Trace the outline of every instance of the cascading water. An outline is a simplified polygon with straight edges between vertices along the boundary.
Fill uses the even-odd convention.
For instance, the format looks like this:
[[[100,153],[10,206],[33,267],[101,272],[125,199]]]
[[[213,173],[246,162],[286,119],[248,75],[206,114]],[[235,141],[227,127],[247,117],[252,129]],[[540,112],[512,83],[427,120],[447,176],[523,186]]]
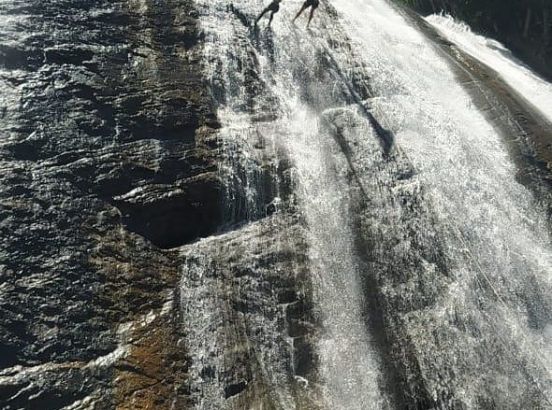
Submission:
[[[432,326],[450,326],[441,322],[445,311],[458,317],[459,312],[475,321],[473,328],[482,339],[466,334],[464,342],[458,333],[445,355],[450,355],[451,363],[464,360],[466,350],[481,349],[480,356],[466,362],[464,372],[469,372],[486,362],[486,366],[465,382],[494,383],[492,396],[518,391],[521,396],[533,387],[539,406],[550,406],[551,386],[549,332],[551,308],[549,299],[552,262],[546,220],[528,191],[515,181],[516,172],[500,137],[472,104],[444,62],[422,35],[402,23],[402,19],[392,13],[383,1],[359,2],[337,2],[335,7],[342,11],[351,35],[369,56],[387,61],[388,72],[382,75],[375,71],[371,73],[376,92],[385,96],[377,101],[375,107],[395,135],[398,143],[414,165],[435,214],[453,265],[448,267],[454,280],[450,287],[453,296],[436,305],[431,318]],[[466,401],[476,407],[479,393],[467,384],[464,388]],[[495,363],[496,356],[509,363],[503,371],[504,384],[496,382],[500,366]],[[376,40],[378,33],[391,48],[388,53],[381,53],[381,47]],[[503,408],[513,405],[504,399]]]
[[[252,0],[229,6],[225,1],[197,1],[204,38],[205,69],[219,112],[222,127],[217,134],[228,159],[221,167],[221,177],[229,182],[227,228],[241,219],[242,236],[228,232],[183,248],[186,260],[181,285],[181,302],[193,372],[188,383],[197,408],[285,408],[372,409],[403,408],[552,408],[551,290],[552,248],[544,217],[528,190],[515,181],[516,170],[500,135],[474,105],[442,55],[394,9],[382,0],[335,0],[317,10],[311,31],[289,22],[301,2],[285,1],[270,28],[249,26],[263,6]],[[270,289],[276,285],[269,273],[286,271],[312,296],[310,341],[316,352],[306,356],[289,324],[282,326],[293,303]],[[221,357],[222,350],[245,351],[264,381],[254,386],[265,401],[234,402],[235,397],[252,385],[252,376],[233,369],[232,360],[242,356]],[[235,317],[224,313],[234,291],[246,304]],[[252,275],[232,279],[225,273],[236,266]],[[277,216],[262,220],[270,201]],[[311,358],[308,366],[296,357],[300,354]],[[243,320],[243,328],[231,330],[231,324]],[[270,241],[263,237],[273,230],[279,231]],[[304,248],[295,242],[297,236],[304,237]],[[262,254],[276,255],[264,263]],[[245,346],[231,344],[240,339]],[[292,192],[285,199],[282,190]]]
[[[450,41],[457,45],[465,52],[491,67],[528,101],[534,105],[535,109],[541,111],[552,122],[552,85],[538,76],[513,56],[511,52],[500,43],[496,41],[474,33],[467,25],[456,21],[451,16],[431,15],[425,19]]]

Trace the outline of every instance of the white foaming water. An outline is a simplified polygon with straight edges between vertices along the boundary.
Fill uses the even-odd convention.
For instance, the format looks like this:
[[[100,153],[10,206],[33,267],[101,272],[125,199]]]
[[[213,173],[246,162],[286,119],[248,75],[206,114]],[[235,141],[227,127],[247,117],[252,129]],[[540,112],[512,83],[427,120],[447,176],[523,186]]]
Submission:
[[[546,116],[548,120],[552,122],[552,84],[544,80],[512,55],[510,51],[497,41],[474,33],[469,26],[447,15],[432,15],[425,18],[442,35],[457,46],[464,52],[480,61],[494,70],[525,99]]]
[[[204,54],[207,74],[212,83],[228,91],[219,113],[223,128],[219,134],[226,151],[233,146],[243,147],[242,152],[227,152],[228,159],[226,174],[233,173],[233,155],[238,162],[247,156],[247,146],[253,146],[259,133],[263,136],[268,146],[279,146],[288,153],[294,164],[299,199],[308,224],[309,255],[316,309],[321,314],[324,330],[318,345],[324,408],[350,410],[361,410],[369,408],[386,408],[380,385],[380,366],[366,328],[362,288],[359,277],[359,262],[354,251],[354,240],[349,216],[347,166],[330,135],[319,130],[320,112],[310,110],[300,97],[302,85],[292,74],[316,65],[316,54],[307,35],[292,28],[289,22],[294,8],[291,4],[277,15],[273,24],[274,54],[259,52],[248,45],[250,29],[241,25],[229,11],[226,3],[200,2],[202,26],[207,37]],[[258,62],[258,71],[268,97],[273,96],[272,108],[278,119],[258,122],[252,121],[249,114],[244,114],[244,102],[248,97],[248,81],[241,67]],[[239,3],[239,11],[251,15],[258,13],[261,5],[256,0]],[[285,409],[293,407],[283,395],[278,404]],[[302,384],[311,385],[310,381],[299,378]],[[267,21],[260,21],[261,31]],[[296,2],[295,9],[301,6]]]
[[[297,99],[289,100],[290,120],[286,143],[296,167],[300,201],[304,204],[309,233],[310,248],[309,253],[315,293],[314,297],[323,317],[324,333],[319,344],[320,370],[324,386],[326,408],[347,410],[388,409],[388,400],[380,384],[381,374],[381,363],[373,346],[374,342],[366,327],[365,301],[362,289],[360,260],[356,254],[348,200],[350,187],[347,178],[348,166],[331,137],[320,129],[320,119],[316,113],[311,112]],[[369,126],[362,130],[370,133]]]
[[[449,290],[427,308],[408,317],[422,373],[432,373],[443,364],[455,374],[451,388],[467,408],[478,408],[478,396],[492,391],[494,396],[523,385],[502,372],[503,383],[494,383],[491,357],[499,350],[518,375],[520,366],[530,374],[530,380],[549,398],[552,362],[548,319],[530,311],[532,298],[539,308],[551,291],[552,251],[543,213],[538,210],[530,192],[515,181],[516,170],[499,135],[472,102],[443,58],[430,42],[383,0],[332,0],[340,16],[336,17],[322,6],[316,13],[311,32],[288,23],[301,1],[284,2],[274,21],[272,33],[253,36],[223,1],[197,1],[206,40],[204,58],[211,85],[228,91],[218,114],[224,128],[219,133],[228,152],[227,174],[231,174],[237,160],[248,171],[247,154],[261,133],[270,147],[279,147],[288,152],[294,165],[299,202],[308,226],[309,253],[316,308],[320,312],[324,331],[318,344],[319,368],[326,409],[382,409],[390,406],[381,384],[381,365],[366,326],[365,299],[359,277],[363,270],[355,250],[350,201],[353,182],[342,150],[321,125],[326,114],[334,109],[352,112],[356,110],[327,90],[335,86],[338,96],[340,84],[314,84],[302,81],[328,52],[332,60],[326,71],[340,71],[342,81],[362,64],[375,97],[364,103],[379,121],[394,134],[397,151],[409,159],[417,173],[412,192],[422,186],[451,264]],[[349,114],[342,116],[355,168],[361,172],[357,176],[378,205],[378,186],[394,176],[377,172],[382,163],[369,122]],[[273,118],[260,122],[253,114],[266,108],[243,108],[264,102],[259,98],[248,104],[251,94],[266,94]],[[251,18],[262,9],[261,1],[243,0],[238,10]],[[473,321],[477,337],[455,327],[458,317],[462,323]],[[413,235],[400,226],[389,226],[395,237]],[[448,345],[435,340],[429,330],[454,341]],[[342,36],[343,28],[353,41],[354,57]],[[254,64],[259,78],[247,77],[247,68]],[[320,98],[319,106],[304,101],[302,92],[312,99]],[[220,389],[216,386],[203,386],[214,397]],[[293,400],[281,398],[280,406],[289,409]],[[408,249],[408,238],[395,247]],[[200,321],[202,313],[199,307],[194,313]],[[488,348],[488,362],[480,359]],[[376,261],[387,265],[394,261]]]
[[[516,171],[501,137],[472,104],[470,97],[462,88],[444,59],[424,36],[413,28],[383,0],[334,0],[333,4],[342,16],[347,31],[367,63],[375,93],[380,96],[371,105],[382,122],[393,131],[398,145],[412,162],[439,218],[451,258],[456,261],[455,280],[450,296],[425,313],[429,321],[438,324],[445,314],[477,316],[482,332],[487,332],[508,350],[512,363],[530,362],[530,384],[538,385],[547,403],[551,404],[552,357],[545,325],[549,296],[552,292],[552,249],[544,212],[540,212],[530,192],[516,181]],[[469,288],[474,281],[492,289],[494,302],[491,310],[478,307],[478,290]],[[518,91],[530,90],[539,80],[533,75],[522,79],[519,69],[516,73]],[[468,386],[474,379],[466,379],[466,386],[458,386],[458,390],[464,390],[464,400],[472,409],[477,407],[477,399]],[[456,344],[469,346],[471,340],[458,338]],[[529,312],[533,298],[539,307]]]

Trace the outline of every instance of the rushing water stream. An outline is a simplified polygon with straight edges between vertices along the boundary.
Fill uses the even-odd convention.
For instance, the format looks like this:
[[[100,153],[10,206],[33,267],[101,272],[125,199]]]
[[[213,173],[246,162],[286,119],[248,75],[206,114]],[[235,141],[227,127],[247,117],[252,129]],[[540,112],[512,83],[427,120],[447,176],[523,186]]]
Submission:
[[[460,22],[455,21],[451,16],[431,15],[425,19],[448,39],[458,46],[465,52],[493,68],[509,84],[537,109],[543,113],[548,119],[552,121],[552,85],[541,78],[533,72],[513,55],[505,46],[495,40],[490,39],[472,32],[468,26]]]
[[[227,217],[230,225],[236,212],[244,213],[251,222],[260,218],[267,203],[282,201],[276,187],[268,198],[262,188],[266,168],[277,169],[282,157],[290,162],[291,200],[303,219],[314,311],[320,326],[315,338],[316,376],[298,375],[284,383],[286,367],[270,367],[278,353],[272,342],[263,344],[275,353],[263,362],[274,375],[275,408],[307,408],[290,399],[296,382],[321,392],[315,406],[330,409],[442,408],[552,408],[552,249],[545,216],[528,190],[516,181],[516,170],[503,139],[472,100],[435,46],[384,0],[335,0],[316,11],[311,30],[304,29],[305,15],[293,25],[290,20],[302,2],[285,0],[270,29],[262,19],[257,30],[250,24],[263,7],[259,1],[245,0],[230,6],[226,1],[197,1],[205,41],[205,70],[218,107],[222,127],[219,133],[227,160],[219,172],[229,181],[228,206],[232,208],[234,190],[242,190],[245,201]],[[184,252],[194,262],[184,267],[182,298],[184,317],[193,331],[188,340],[197,371],[191,389],[199,392],[198,408],[219,408],[216,380],[203,377],[205,366],[217,367],[215,322],[222,326],[225,318],[209,319],[217,315],[218,302],[204,295],[209,268],[201,253],[211,238]],[[270,179],[275,187],[283,182],[275,170]],[[245,251],[254,253],[255,244],[244,244]]]

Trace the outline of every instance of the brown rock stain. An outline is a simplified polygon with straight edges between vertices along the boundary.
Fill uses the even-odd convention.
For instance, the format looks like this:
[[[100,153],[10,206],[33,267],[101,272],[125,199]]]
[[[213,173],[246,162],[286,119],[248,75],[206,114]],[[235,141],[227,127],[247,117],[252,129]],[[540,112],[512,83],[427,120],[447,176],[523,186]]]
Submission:
[[[115,365],[114,384],[114,401],[116,410],[147,410],[152,409],[189,408],[186,398],[186,361],[184,350],[180,350],[177,339],[179,332],[178,325],[166,314],[145,325],[139,324],[132,329],[130,353]]]

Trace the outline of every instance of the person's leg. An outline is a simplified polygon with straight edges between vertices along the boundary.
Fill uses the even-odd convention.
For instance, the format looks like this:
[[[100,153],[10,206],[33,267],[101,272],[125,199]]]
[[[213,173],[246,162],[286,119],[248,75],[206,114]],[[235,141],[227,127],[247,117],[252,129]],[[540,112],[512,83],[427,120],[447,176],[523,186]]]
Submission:
[[[307,27],[309,27],[311,20],[312,20],[315,9],[315,7],[311,7],[311,8],[308,20]]]
[[[306,8],[306,4],[303,4],[301,8],[294,18],[293,21],[294,22],[301,14]]]
[[[255,22],[256,25],[260,19],[269,11],[269,8],[265,8],[262,12],[258,17]]]

